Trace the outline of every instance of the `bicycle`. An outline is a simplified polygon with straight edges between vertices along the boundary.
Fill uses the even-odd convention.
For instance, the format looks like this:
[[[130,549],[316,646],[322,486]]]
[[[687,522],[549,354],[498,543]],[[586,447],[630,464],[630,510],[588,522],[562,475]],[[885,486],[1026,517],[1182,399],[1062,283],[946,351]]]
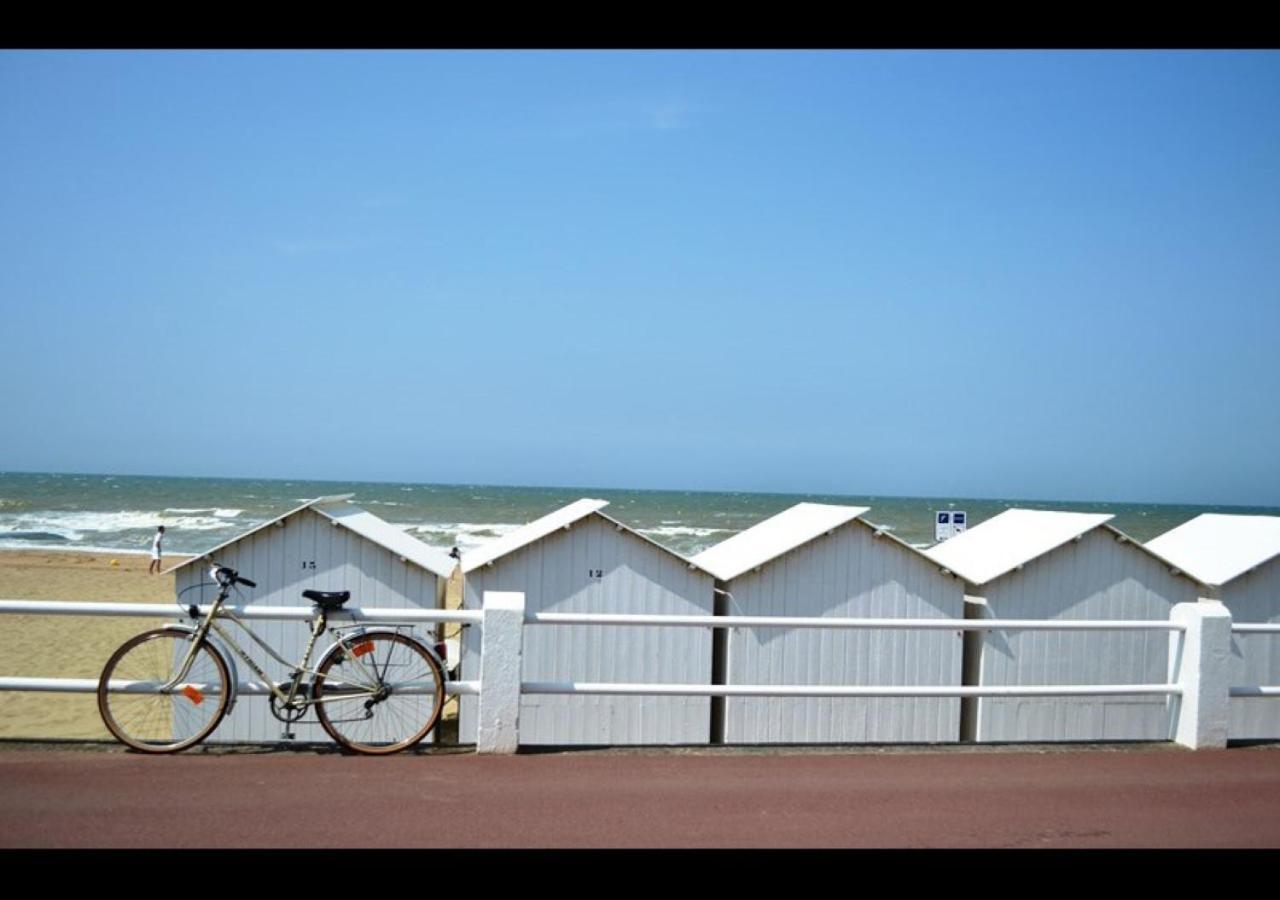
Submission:
[[[235,665],[221,645],[230,646],[269,688],[271,712],[288,727],[314,709],[323,728],[338,744],[356,753],[392,754],[417,744],[437,723],[444,705],[445,667],[438,652],[405,632],[412,624],[354,625],[328,628],[335,638],[313,670],[308,667],[314,647],[328,625],[328,614],[342,609],[351,592],[302,591],[315,607],[310,636],[299,662],[293,666],[224,605],[233,587],[257,585],[230,568],[214,564],[210,570],[219,591],[206,616],[193,604],[187,611],[197,625],[171,624],[135,636],[119,647],[105,665],[97,689],[99,711],[107,728],[122,743],[144,753],[173,753],[192,747],[212,733],[236,702],[238,680]],[[234,622],[273,658],[293,670],[286,680],[276,683],[218,623],[219,618]]]

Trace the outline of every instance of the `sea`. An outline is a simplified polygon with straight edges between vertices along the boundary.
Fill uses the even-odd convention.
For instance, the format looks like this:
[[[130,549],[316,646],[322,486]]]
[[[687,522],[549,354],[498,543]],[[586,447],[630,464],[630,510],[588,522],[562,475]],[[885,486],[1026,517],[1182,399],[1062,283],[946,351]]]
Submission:
[[[1072,502],[1048,499],[935,497],[644,490],[602,487],[547,487],[135,476],[131,475],[22,473],[0,472],[0,548],[147,554],[156,526],[165,525],[165,555],[199,554],[317,497],[350,494],[353,502],[432,546],[468,551],[575,500],[586,497],[609,500],[605,513],[679,554],[691,556],[796,503],[815,502],[871,507],[864,517],[921,549],[934,543],[935,512],[965,510],[970,527],[1010,507],[1112,513],[1114,526],[1142,543],[1204,512],[1280,516],[1278,507],[1205,506],[1120,502]]]

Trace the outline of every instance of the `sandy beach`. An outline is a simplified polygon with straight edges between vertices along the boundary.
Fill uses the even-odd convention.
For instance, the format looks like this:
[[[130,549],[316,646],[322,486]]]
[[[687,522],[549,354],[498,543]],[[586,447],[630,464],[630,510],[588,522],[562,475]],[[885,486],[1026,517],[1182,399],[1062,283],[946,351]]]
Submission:
[[[118,602],[165,602],[173,600],[174,576],[148,575],[149,556],[139,555],[34,551],[0,551],[0,599],[19,599]],[[128,637],[168,621],[164,619],[17,615],[4,615],[0,617],[0,676],[75,678],[97,678],[110,654]],[[50,738],[111,739],[99,718],[94,695],[2,691],[0,695],[0,738]],[[164,559],[165,570],[183,560],[182,556]]]

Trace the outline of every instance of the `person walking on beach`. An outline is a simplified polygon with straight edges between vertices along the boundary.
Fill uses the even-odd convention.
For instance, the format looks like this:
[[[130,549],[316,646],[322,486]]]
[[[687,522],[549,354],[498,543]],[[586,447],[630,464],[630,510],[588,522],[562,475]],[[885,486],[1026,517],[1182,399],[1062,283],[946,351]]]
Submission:
[[[151,554],[151,561],[149,567],[149,574],[158,574],[160,570],[161,557],[162,551],[162,541],[165,529],[164,526],[159,526],[153,540]]]

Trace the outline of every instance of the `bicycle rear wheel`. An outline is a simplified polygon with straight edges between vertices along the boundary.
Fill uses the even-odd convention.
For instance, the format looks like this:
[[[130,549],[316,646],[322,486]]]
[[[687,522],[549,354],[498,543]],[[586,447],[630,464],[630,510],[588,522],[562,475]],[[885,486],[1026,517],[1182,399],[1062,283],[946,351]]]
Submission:
[[[100,678],[97,693],[99,710],[105,725],[116,738],[133,749],[150,753],[170,753],[185,749],[201,741],[217,727],[226,711],[231,688],[227,665],[218,652],[206,641],[197,648],[192,664],[183,680],[167,693],[160,693],[155,689],[176,677],[192,645],[193,636],[186,632],[160,629],[139,634],[122,645],[107,662]]]
[[[444,675],[434,657],[414,638],[394,633],[371,633],[351,640],[346,648],[339,644],[318,664],[313,695],[320,724],[337,743],[356,752],[371,754],[391,754],[415,745],[432,730],[439,718],[444,704]]]

